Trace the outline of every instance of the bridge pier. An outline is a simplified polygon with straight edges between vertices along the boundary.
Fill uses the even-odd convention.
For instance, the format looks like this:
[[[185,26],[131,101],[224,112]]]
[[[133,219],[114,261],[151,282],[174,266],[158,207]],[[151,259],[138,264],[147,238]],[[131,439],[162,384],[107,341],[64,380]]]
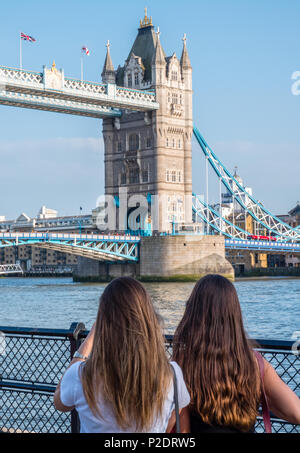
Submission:
[[[232,279],[234,278],[234,271],[232,266],[225,258],[225,254],[224,237],[218,236],[176,235],[178,236],[160,236],[146,237],[141,239],[140,250],[140,259],[139,263],[107,263],[85,258],[79,258],[77,270],[74,276],[74,281],[109,281],[114,278],[121,276],[131,276],[143,281],[195,281],[204,275],[211,273],[218,273]]]

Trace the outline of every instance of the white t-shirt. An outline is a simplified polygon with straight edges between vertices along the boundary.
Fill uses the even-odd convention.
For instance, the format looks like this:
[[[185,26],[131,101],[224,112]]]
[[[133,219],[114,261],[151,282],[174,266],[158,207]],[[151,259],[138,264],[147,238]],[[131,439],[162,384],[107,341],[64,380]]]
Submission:
[[[62,378],[60,390],[60,397],[62,404],[68,407],[75,407],[79,415],[81,426],[81,433],[123,433],[121,432],[132,433],[137,431],[134,426],[124,431],[117,423],[111,407],[100,395],[98,401],[101,417],[95,416],[89,407],[85,398],[80,377],[80,368],[84,363],[79,361],[71,365]],[[162,433],[166,431],[169,419],[174,409],[174,391],[173,378],[171,378],[170,384],[163,407],[162,415],[154,420],[153,424],[146,432],[153,433]],[[190,397],[184,381],[181,369],[176,362],[171,362],[174,368],[177,378],[178,396],[179,408],[186,407],[190,401]]]

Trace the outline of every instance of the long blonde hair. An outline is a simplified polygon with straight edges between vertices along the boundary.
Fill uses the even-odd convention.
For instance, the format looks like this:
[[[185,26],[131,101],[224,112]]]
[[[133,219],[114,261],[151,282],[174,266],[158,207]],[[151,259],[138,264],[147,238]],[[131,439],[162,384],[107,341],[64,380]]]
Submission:
[[[118,424],[123,429],[135,426],[136,431],[144,431],[151,426],[155,416],[161,414],[167,390],[171,380],[170,366],[165,351],[163,334],[151,301],[145,289],[138,281],[128,277],[114,279],[105,289],[100,300],[95,329],[95,335],[90,357],[83,366],[81,378],[85,397],[90,408],[95,415],[101,416],[101,410],[98,406],[99,394],[110,404]]]
[[[182,319],[175,332],[173,350],[173,359],[182,367],[184,378],[191,395],[191,410],[200,415],[202,421],[209,424],[234,427],[241,431],[248,431],[254,424],[256,419],[261,391],[259,373],[257,363],[252,350],[253,346],[247,338],[244,330],[241,310],[237,294],[233,284],[220,275],[208,275],[197,282],[186,304],[185,312]]]

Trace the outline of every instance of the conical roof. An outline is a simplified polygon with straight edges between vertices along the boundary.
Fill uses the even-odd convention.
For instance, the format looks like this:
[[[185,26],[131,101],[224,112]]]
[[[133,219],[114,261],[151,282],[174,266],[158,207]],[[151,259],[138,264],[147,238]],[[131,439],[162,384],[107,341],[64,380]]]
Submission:
[[[157,41],[158,41],[157,35],[154,30],[154,27],[151,23],[150,25],[144,26],[138,29],[138,34],[130,51],[128,57],[127,61],[129,60],[132,53],[137,56],[141,57],[143,64],[145,68],[144,79],[146,81],[151,81],[151,65],[154,58],[156,54]],[[158,50],[159,52],[159,58],[165,58],[165,53],[160,43]]]
[[[105,60],[102,73],[101,75],[103,80],[108,78],[111,80],[115,79],[115,73],[113,65],[110,54],[110,45],[109,40],[106,45],[107,49],[107,51]]]
[[[182,68],[187,69],[191,68],[191,64],[190,60],[186,46],[186,34],[184,34],[183,41],[183,49],[180,62]]]
[[[160,36],[159,28],[156,34],[157,38],[156,41],[156,45],[155,52],[152,59],[152,64],[166,64],[166,57],[160,42],[160,39],[159,34]]]

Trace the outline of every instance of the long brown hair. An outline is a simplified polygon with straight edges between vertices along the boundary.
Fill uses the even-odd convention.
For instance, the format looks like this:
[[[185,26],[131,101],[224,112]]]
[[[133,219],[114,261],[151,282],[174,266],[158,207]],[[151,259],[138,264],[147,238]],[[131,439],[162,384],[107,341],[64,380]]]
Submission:
[[[144,287],[138,281],[128,277],[122,277],[114,280],[106,287],[101,297],[96,321],[94,341],[90,357],[84,365],[82,372],[82,382],[84,394],[89,406],[95,415],[101,416],[101,409],[97,405],[99,394],[111,405],[118,424],[124,429],[135,426],[137,431],[142,431],[148,428],[156,415],[161,414],[168,386],[171,381],[171,374],[170,367],[165,351],[163,334],[151,301]]]
[[[239,301],[234,285],[224,277],[210,274],[204,277],[197,282],[187,302],[184,315],[174,335],[173,358],[182,367],[185,380],[191,396],[191,409],[200,415],[204,423],[235,427],[241,431],[246,431],[254,425],[256,419],[260,394],[260,381],[258,369],[250,341],[246,338]]]

